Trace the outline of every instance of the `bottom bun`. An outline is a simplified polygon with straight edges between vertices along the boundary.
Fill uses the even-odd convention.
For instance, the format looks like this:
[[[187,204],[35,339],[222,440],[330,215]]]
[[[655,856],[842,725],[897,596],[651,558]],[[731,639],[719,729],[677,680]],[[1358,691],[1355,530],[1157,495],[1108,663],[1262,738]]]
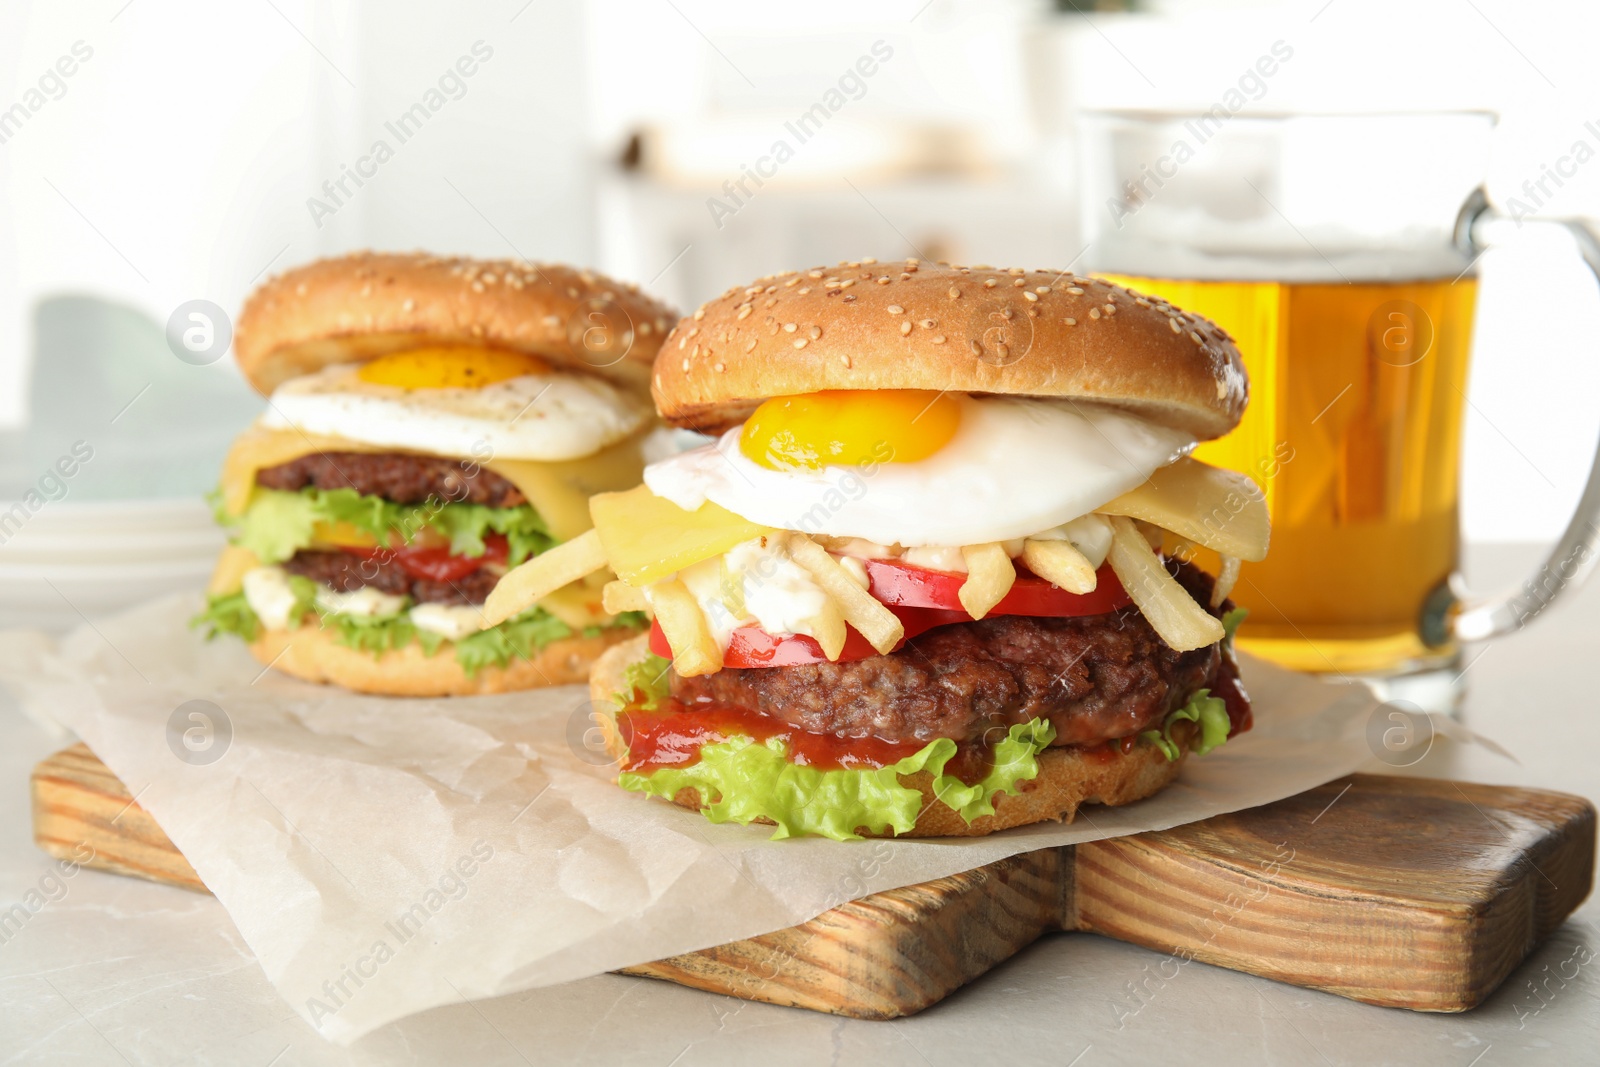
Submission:
[[[298,629],[263,631],[248,647],[259,663],[307,681],[337,685],[358,692],[396,696],[423,697],[489,694],[584,682],[590,667],[608,648],[633,637],[639,631],[623,627],[607,627],[595,636],[575,636],[550,642],[532,659],[516,659],[503,668],[487,666],[469,677],[454,656],[453,646],[446,645],[430,656],[415,642],[376,655],[339,643],[333,631],[308,624]]]
[[[1072,821],[1082,804],[1123,805],[1153,795],[1177,778],[1195,735],[1182,721],[1172,735],[1181,753],[1172,761],[1152,744],[1140,744],[1124,755],[1107,762],[1076,747],[1052,747],[1038,755],[1039,774],[1033,779],[1019,783],[1020,793],[995,796],[995,813],[969,822],[935,797],[932,775],[925,771],[898,778],[903,785],[920,790],[925,800],[913,828],[900,837],[979,836],[1018,826],[1045,821]],[[596,708],[615,708],[614,695],[624,690],[624,669],[648,655],[647,637],[642,636],[608,650],[596,662],[590,677],[591,700]],[[602,714],[600,723],[609,755],[620,761],[627,751],[613,716]],[[705,806],[697,789],[684,787],[671,802],[696,811]],[[897,836],[890,832],[864,836]]]

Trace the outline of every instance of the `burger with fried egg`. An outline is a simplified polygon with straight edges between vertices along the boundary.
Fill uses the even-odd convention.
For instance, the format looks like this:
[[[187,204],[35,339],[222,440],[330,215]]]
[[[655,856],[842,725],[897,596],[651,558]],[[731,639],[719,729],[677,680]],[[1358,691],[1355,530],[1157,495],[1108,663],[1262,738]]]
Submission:
[[[1066,273],[865,261],[765,278],[706,303],[668,336],[653,368],[653,398],[667,423],[715,435],[714,442],[648,465],[641,487],[592,499],[593,532],[509,573],[485,606],[492,620],[592,571],[614,571],[605,605],[651,612],[651,632],[605,653],[591,675],[591,691],[622,787],[702,811],[714,821],[775,824],[775,836],[970,835],[1074,815],[1081,803],[1131,803],[1171,783],[1188,754],[1203,754],[1251,724],[1230,641],[1240,615],[1227,598],[1242,562],[1264,557],[1269,533],[1264,497],[1249,479],[1191,458],[1196,443],[1226,433],[1239,422],[1249,389],[1234,342],[1208,321],[1114,284]]]
[[[291,675],[365,692],[417,696],[494,692],[581,681],[604,649],[641,632],[644,616],[603,610],[600,574],[558,590],[494,626],[483,625],[482,603],[507,570],[589,530],[589,495],[628,488],[640,481],[646,438],[657,424],[646,393],[651,360],[677,315],[637,289],[587,271],[554,265],[365,253],[311,263],[269,280],[249,297],[235,330],[235,355],[247,379],[268,398],[266,412],[234,444],[225,461],[215,507],[232,536],[213,575],[200,625],[244,638],[258,661]]]

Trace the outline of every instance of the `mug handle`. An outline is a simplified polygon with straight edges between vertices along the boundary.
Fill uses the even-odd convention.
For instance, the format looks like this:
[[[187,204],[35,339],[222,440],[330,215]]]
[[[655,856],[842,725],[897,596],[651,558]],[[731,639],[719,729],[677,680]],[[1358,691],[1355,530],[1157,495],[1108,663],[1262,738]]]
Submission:
[[[1598,447],[1582,494],[1568,525],[1533,575],[1518,589],[1487,599],[1464,601],[1450,624],[1450,634],[1460,641],[1480,641],[1514,632],[1527,624],[1569,588],[1582,583],[1594,568],[1597,558],[1596,543],[1600,538],[1600,447]],[[1490,205],[1481,187],[1471,194],[1456,221],[1456,244],[1474,260],[1492,245],[1482,231],[1488,226],[1513,220]],[[1575,241],[1585,263],[1600,281],[1600,234],[1583,220],[1527,220],[1566,228]]]

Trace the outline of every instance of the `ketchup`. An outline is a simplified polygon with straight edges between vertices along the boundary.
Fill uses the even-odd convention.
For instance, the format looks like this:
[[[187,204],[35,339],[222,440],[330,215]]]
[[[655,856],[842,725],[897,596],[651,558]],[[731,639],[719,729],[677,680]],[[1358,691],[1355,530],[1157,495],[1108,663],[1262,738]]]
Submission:
[[[648,772],[659,768],[688,766],[698,762],[702,746],[745,735],[760,745],[775,737],[783,740],[788,760],[798,765],[830,769],[875,769],[894,764],[926,747],[927,741],[896,742],[875,737],[855,738],[807,731],[779,719],[746,708],[708,701],[689,704],[669,697],[651,712],[632,705],[617,714],[618,725],[629,752],[622,770]],[[943,771],[970,784],[983,778],[992,762],[989,746],[967,743],[960,746]]]

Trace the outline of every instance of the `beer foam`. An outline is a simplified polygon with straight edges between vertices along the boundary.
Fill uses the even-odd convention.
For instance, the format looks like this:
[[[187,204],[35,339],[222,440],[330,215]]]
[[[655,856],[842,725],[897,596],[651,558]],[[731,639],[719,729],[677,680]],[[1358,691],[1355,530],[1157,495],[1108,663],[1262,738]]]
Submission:
[[[1152,203],[1139,213],[1138,224],[1121,233],[1102,233],[1086,258],[1095,272],[1205,281],[1358,282],[1389,282],[1458,277],[1471,266],[1471,259],[1448,241],[1436,226],[1376,235],[1341,227],[1323,226],[1293,228],[1278,219],[1229,222],[1198,211],[1162,211]]]

